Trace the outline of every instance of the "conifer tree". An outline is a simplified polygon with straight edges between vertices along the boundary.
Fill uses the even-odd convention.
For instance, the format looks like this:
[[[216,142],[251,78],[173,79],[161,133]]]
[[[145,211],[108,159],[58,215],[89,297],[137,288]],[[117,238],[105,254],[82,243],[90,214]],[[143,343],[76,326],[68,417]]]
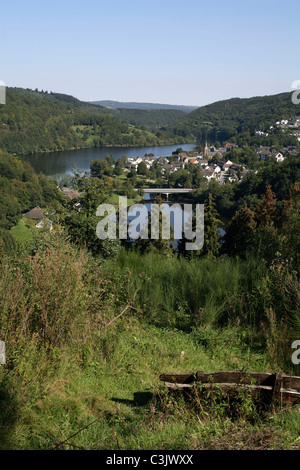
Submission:
[[[255,229],[257,224],[255,219],[256,215],[255,212],[248,208],[247,203],[243,208],[236,212],[236,213],[229,223],[226,233],[225,240],[225,249],[229,255],[240,255],[244,253],[247,249],[247,245]]]
[[[220,234],[219,229],[222,224],[218,217],[218,213],[215,207],[215,202],[212,195],[210,193],[208,198],[205,202],[204,209],[204,245],[201,251],[201,255],[206,255],[210,257],[215,257],[218,255],[220,248]]]
[[[267,185],[265,193],[261,195],[261,201],[257,204],[256,211],[256,218],[258,225],[265,225],[275,220],[276,207],[277,199],[275,193],[271,190],[271,185]]]
[[[170,233],[170,239],[162,239],[162,214],[160,211],[159,216],[159,223],[157,237],[156,239],[151,239],[152,234],[151,229],[151,220],[152,214],[148,213],[148,239],[143,239],[139,238],[135,241],[134,246],[139,249],[143,253],[154,253],[163,255],[167,257],[172,257],[174,253],[174,250],[171,242],[174,241],[172,227]],[[163,200],[161,195],[158,195],[156,199],[159,206],[163,205]]]

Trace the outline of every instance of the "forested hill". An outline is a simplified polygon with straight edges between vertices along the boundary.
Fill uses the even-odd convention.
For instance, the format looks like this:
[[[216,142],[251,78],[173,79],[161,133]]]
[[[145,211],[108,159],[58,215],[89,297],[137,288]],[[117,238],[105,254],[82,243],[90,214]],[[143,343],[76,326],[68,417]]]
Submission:
[[[133,102],[123,102],[107,100],[101,100],[99,101],[92,101],[91,104],[101,105],[109,108],[118,109],[123,109],[150,110],[178,110],[187,113],[191,112],[197,108],[197,106],[174,105],[166,104],[153,103]]]
[[[230,140],[241,145],[253,145],[257,143],[254,136],[255,130],[268,131],[278,120],[296,118],[300,113],[300,107],[292,104],[291,93],[245,99],[235,98],[214,103],[197,109],[190,113],[175,109],[113,109],[81,101],[71,96],[65,94],[18,88],[7,88],[7,105],[0,105],[0,148],[10,153],[23,154],[80,148],[110,146],[147,146],[169,144],[181,144],[197,140],[201,144],[206,140],[211,144]],[[295,138],[275,127],[270,136],[259,143],[265,145],[291,145],[298,142]]]
[[[120,118],[128,122],[133,125],[146,127],[149,130],[157,130],[163,128],[164,131],[166,127],[170,126],[183,118],[185,114],[183,111],[167,109],[165,110],[155,110],[123,109],[116,109],[112,111],[115,116]]]
[[[181,117],[181,111],[142,111],[128,110],[128,116],[125,111],[113,110],[83,102],[71,96],[63,94],[18,88],[7,88],[7,105],[0,105],[0,148],[10,153],[21,154],[98,146],[137,146],[182,143],[182,138],[176,138],[173,133],[159,132],[162,126],[167,126],[178,119],[178,112]]]
[[[192,112],[186,115],[170,129],[177,135],[185,136],[190,135],[197,137],[202,143],[207,136],[207,140],[212,143],[218,141],[223,142],[239,134],[239,139],[254,135],[255,130],[266,131],[280,119],[290,119],[300,114],[300,107],[292,103],[290,92],[275,95],[267,96],[262,96],[244,99],[240,98],[234,98],[213,103],[209,105],[203,106]]]
[[[93,110],[94,108],[88,103],[83,102],[76,98],[70,95],[59,93],[51,92],[35,89],[35,90],[19,88],[8,88],[8,93],[15,93],[21,96],[26,99],[32,99],[32,98],[53,103],[54,102],[64,103],[71,106],[76,109],[82,109],[89,110],[87,109]],[[98,108],[102,108],[100,112],[110,112],[106,108],[102,106],[98,106]]]

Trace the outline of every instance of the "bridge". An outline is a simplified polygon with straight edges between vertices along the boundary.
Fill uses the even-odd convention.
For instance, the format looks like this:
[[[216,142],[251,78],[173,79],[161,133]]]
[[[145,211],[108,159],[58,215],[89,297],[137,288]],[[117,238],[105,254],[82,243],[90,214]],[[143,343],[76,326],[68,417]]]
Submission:
[[[144,193],[151,194],[164,194],[167,196],[167,200],[170,194],[185,194],[189,193],[194,189],[190,188],[140,188],[143,189]]]

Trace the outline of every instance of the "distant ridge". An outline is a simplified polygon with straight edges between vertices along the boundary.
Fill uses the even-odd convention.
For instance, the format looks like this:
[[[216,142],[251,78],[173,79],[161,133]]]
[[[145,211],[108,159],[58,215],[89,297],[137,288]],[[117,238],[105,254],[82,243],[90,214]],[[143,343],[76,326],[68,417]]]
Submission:
[[[177,110],[182,111],[188,113],[193,111],[199,107],[195,106],[174,105],[154,103],[150,103],[128,102],[123,102],[107,100],[102,100],[98,101],[92,101],[88,103],[98,105],[110,108],[117,109],[128,109],[151,110]]]

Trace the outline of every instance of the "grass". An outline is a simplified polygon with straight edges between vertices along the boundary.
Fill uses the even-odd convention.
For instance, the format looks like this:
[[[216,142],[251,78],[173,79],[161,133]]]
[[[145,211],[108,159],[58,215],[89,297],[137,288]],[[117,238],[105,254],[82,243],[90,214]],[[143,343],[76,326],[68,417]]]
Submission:
[[[119,195],[115,193],[113,193],[109,199],[109,201],[108,202],[114,205],[118,208],[119,206]],[[130,204],[136,203],[142,200],[143,198],[144,197],[137,194],[135,198],[127,198],[127,206],[132,205]]]
[[[194,371],[199,369],[213,372],[222,369],[245,368],[257,371],[268,368],[263,355],[246,354],[243,346],[237,349],[228,347],[228,338],[232,331],[221,331],[218,347],[213,351],[197,344],[189,334],[173,330],[162,330],[153,326],[143,325],[131,318],[123,318],[113,333],[114,345],[110,345],[104,361],[101,351],[88,350],[84,360],[76,350],[71,354],[67,351],[57,358],[57,364],[39,388],[39,393],[31,391],[31,398],[24,403],[22,410],[22,419],[15,424],[11,437],[17,449],[50,449],[82,429],[87,427],[58,448],[65,449],[124,449],[128,450],[159,449],[174,450],[215,448],[267,448],[284,449],[299,448],[299,413],[291,409],[268,414],[263,420],[249,421],[243,419],[235,421],[226,418],[218,418],[217,413],[202,415],[189,412],[181,401],[171,404],[165,394],[163,384],[158,380],[159,374],[165,371]],[[224,348],[227,352],[222,354]]]
[[[252,404],[244,397],[237,416],[228,415],[226,402],[217,402],[213,396],[201,404],[203,410],[196,409],[193,404],[167,394],[159,375],[164,372],[185,372],[231,370],[261,371],[272,372],[280,370],[280,364],[270,357],[268,348],[253,325],[246,325],[241,304],[241,286],[254,295],[256,284],[266,274],[265,267],[253,258],[246,261],[227,259],[222,261],[169,259],[151,255],[143,256],[122,251],[118,259],[96,262],[84,250],[78,251],[56,233],[51,245],[40,249],[33,258],[26,256],[14,263],[1,265],[0,288],[0,335],[7,345],[7,365],[0,367],[0,402],[0,448],[5,449],[51,449],[57,446],[61,449],[164,449],[168,450],[199,449],[299,449],[299,407],[270,410],[262,415],[254,414]],[[259,307],[258,293],[256,301],[252,300],[251,310]],[[124,311],[126,304],[132,307]]]
[[[23,243],[30,241],[34,238],[33,237],[34,230],[36,230],[32,224],[27,219],[23,217],[23,218],[19,220],[18,224],[11,229],[12,234],[18,242]]]

